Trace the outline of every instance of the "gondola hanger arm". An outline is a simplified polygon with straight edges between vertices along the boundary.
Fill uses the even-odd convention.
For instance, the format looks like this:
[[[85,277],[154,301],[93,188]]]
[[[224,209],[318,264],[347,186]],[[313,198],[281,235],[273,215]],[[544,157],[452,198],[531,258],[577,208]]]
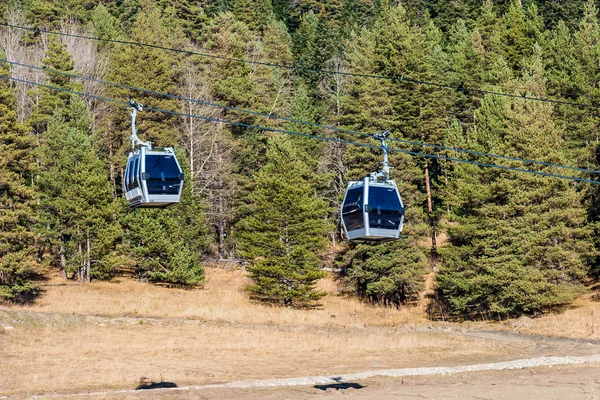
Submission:
[[[371,181],[376,182],[378,181],[378,178],[383,178],[387,181],[389,181],[389,177],[390,169],[388,161],[388,152],[387,145],[385,139],[390,135],[390,131],[387,130],[382,132],[373,134],[373,138],[381,141],[381,145],[383,150],[384,158],[382,165],[382,170],[379,172],[371,172],[370,177]]]
[[[130,106],[131,125],[132,133],[129,139],[131,142],[132,150],[138,147],[145,147],[152,151],[152,145],[150,141],[145,142],[140,139],[137,135],[137,131],[135,126],[136,116],[137,111],[143,111],[143,105],[134,101],[129,98],[128,102]]]

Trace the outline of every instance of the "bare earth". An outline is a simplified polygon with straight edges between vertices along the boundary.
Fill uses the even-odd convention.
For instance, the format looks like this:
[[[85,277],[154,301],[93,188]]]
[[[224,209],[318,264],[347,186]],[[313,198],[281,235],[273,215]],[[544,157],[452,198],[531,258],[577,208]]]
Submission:
[[[199,291],[169,290],[135,282],[95,283],[89,285],[47,286],[43,295],[34,306],[0,308],[0,398],[189,399],[317,399],[341,396],[384,399],[600,399],[600,357],[600,342],[599,328],[600,305],[591,294],[565,313],[532,320],[524,319],[499,323],[457,324],[427,321],[422,311],[415,307],[398,310],[383,310],[337,296],[333,281],[322,282],[323,288],[330,292],[321,310],[306,311],[284,310],[251,304],[242,292],[246,282],[241,271],[209,270],[207,288]],[[540,357],[584,357],[588,361],[580,364],[530,367],[529,363],[521,369],[448,373],[448,369],[432,370],[425,376],[380,376],[381,371],[408,368],[450,367],[514,361]],[[325,380],[282,380],[277,387],[262,387],[265,380],[323,376]],[[243,389],[210,386],[242,381]]]
[[[358,382],[349,382],[336,385],[318,385],[299,387],[270,388],[235,390],[230,389],[185,391],[163,390],[146,390],[124,395],[111,394],[104,396],[82,396],[77,398],[86,399],[237,399],[259,400],[306,399],[313,400],[342,398],[391,400],[402,399],[459,399],[472,400],[495,399],[530,400],[544,399],[548,400],[557,399],[595,400],[600,399],[600,364],[512,371],[492,371],[444,376],[412,377],[399,379],[387,378],[374,378]]]

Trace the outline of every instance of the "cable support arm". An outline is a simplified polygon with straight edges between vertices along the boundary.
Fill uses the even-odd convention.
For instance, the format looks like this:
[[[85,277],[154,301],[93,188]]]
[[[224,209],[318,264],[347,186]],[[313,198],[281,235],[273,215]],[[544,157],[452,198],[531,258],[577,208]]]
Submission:
[[[136,102],[130,99],[128,103],[130,107],[131,125],[131,129],[132,133],[129,139],[131,141],[132,151],[137,147],[146,147],[150,150],[153,148],[150,141],[145,142],[140,139],[137,135],[137,131],[135,126],[136,116],[137,111],[143,111],[143,105]]]
[[[388,159],[388,150],[386,142],[386,138],[390,136],[390,132],[391,131],[387,130],[380,133],[376,133],[372,135],[373,138],[381,141],[381,148],[383,151],[384,159],[382,163],[382,170],[376,173],[374,172],[370,174],[370,179],[375,182],[377,182],[378,178],[383,178],[387,181],[389,180],[389,176],[390,170]]]

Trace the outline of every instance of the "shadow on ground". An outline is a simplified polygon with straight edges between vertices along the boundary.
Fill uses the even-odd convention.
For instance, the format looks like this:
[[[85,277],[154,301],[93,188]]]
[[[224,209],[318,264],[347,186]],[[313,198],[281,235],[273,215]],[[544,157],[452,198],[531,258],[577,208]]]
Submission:
[[[358,383],[334,383],[336,384],[316,385],[315,384],[314,388],[319,389],[325,391],[329,389],[342,390],[351,389],[349,388],[356,389],[361,389],[366,387]]]
[[[178,387],[175,383],[171,382],[144,382],[139,385],[138,385],[135,390],[144,390],[159,389],[170,388],[174,388]]]

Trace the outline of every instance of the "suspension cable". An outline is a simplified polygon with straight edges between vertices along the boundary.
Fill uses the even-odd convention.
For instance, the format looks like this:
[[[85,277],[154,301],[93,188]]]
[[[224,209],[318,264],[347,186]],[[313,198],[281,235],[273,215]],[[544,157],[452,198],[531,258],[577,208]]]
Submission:
[[[259,130],[298,136],[302,137],[339,143],[373,149],[382,149],[382,147],[370,144],[348,141],[341,139],[321,136],[262,126],[233,121],[217,118],[147,107],[147,110],[178,116],[182,116],[199,119],[211,122],[216,122],[236,126]],[[499,169],[507,171],[519,172],[580,182],[596,184],[600,184],[600,181],[565,175],[556,174],[547,172],[507,166],[490,163],[486,163],[445,156],[394,148],[388,148],[388,151],[412,155],[413,156],[443,160]],[[9,76],[5,75],[0,75],[1,78],[63,92],[113,103],[127,107],[129,103],[105,97],[35,82]]]

